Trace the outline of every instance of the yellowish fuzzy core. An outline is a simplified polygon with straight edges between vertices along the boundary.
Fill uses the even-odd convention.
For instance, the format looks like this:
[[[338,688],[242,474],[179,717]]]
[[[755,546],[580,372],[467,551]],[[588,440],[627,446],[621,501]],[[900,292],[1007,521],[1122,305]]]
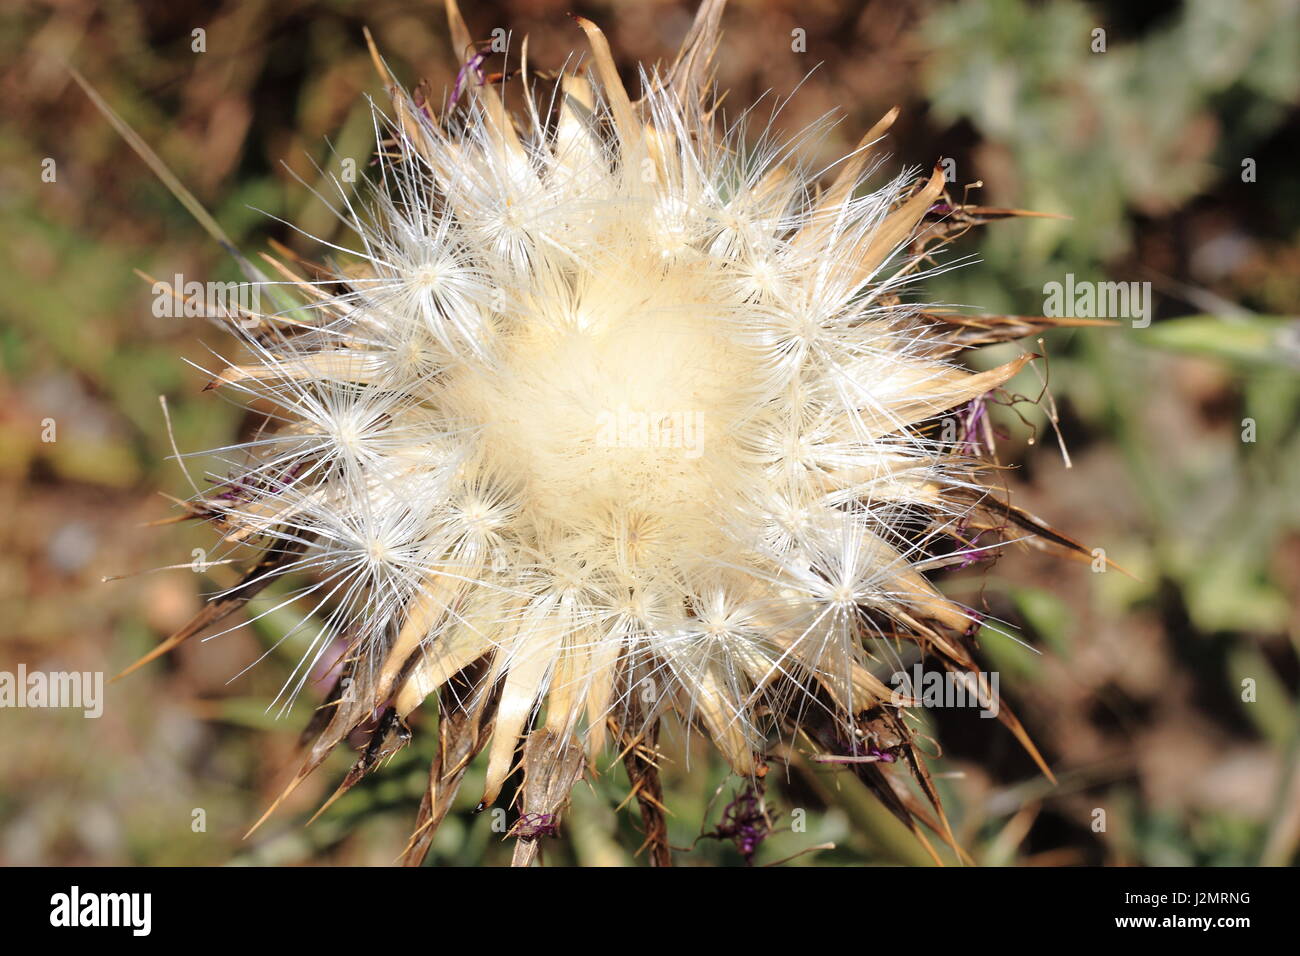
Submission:
[[[539,535],[587,535],[609,540],[628,565],[640,565],[650,549],[683,555],[716,555],[720,551],[719,515],[734,503],[734,492],[746,473],[736,434],[747,412],[759,362],[753,350],[733,340],[727,319],[735,304],[716,288],[697,280],[689,266],[649,258],[625,265],[574,295],[572,307],[557,311],[552,302],[506,315],[498,341],[500,362],[489,370],[475,364],[457,372],[445,393],[461,404],[464,424],[478,431],[482,465],[490,472],[514,477],[522,489],[523,509]]]

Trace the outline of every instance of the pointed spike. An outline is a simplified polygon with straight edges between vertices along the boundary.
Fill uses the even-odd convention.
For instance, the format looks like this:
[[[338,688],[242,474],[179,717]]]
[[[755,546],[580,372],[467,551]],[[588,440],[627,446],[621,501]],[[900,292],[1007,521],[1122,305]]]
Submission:
[[[1010,730],[1022,747],[1030,756],[1043,774],[1054,786],[1059,784],[1057,779],[1019,720],[1005,703],[1000,703],[998,710],[998,719]]]
[[[301,784],[309,776],[311,771],[305,767],[298,772],[290,783],[272,803],[262,815],[243,836],[243,840],[249,839],[272,815],[279,807]]]
[[[609,103],[623,152],[624,163],[628,164],[639,160],[645,149],[642,127],[634,112],[627,92],[618,73],[608,41],[601,29],[585,17],[575,16],[575,20],[587,35],[604,92]]]

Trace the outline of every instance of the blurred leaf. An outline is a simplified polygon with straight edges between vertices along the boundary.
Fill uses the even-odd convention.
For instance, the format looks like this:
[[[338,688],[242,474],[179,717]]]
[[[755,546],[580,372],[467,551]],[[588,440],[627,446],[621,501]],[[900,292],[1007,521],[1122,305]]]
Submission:
[[[1249,678],[1255,682],[1255,701],[1242,703],[1242,709],[1250,720],[1259,728],[1262,735],[1280,748],[1289,743],[1294,733],[1295,704],[1283,681],[1257,646],[1238,646],[1229,651],[1228,685],[1232,695],[1239,698],[1243,691],[1242,680]]]
[[[1226,318],[1209,315],[1194,315],[1155,322],[1146,329],[1133,329],[1134,341],[1148,347],[1236,362],[1300,368],[1300,321],[1274,317],[1259,316]]]

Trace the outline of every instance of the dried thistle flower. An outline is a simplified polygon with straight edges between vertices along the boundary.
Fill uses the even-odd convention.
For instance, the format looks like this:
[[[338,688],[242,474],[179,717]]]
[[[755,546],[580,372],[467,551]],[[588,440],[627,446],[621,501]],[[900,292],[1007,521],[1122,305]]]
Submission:
[[[819,189],[820,174],[800,164],[797,147],[740,122],[722,129],[709,80],[722,2],[707,0],[668,73],[643,74],[644,98],[629,99],[600,29],[581,18],[595,70],[565,70],[548,95],[524,64],[516,110],[485,77],[455,0],[447,2],[453,42],[469,58],[442,116],[389,81],[394,116],[375,115],[383,143],[368,203],[340,190],[339,213],[361,240],[346,264],[313,273],[276,263],[297,303],[235,324],[252,358],[219,374],[213,384],[271,410],[253,439],[221,451],[233,470],[189,509],[218,527],[232,552],[256,546],[259,557],[243,580],[149,658],[224,617],[282,574],[310,575],[299,597],[322,620],[284,698],[341,658],[336,686],[308,732],[308,756],[287,794],[358,728],[371,736],[340,794],[410,736],[405,721],[427,698],[437,702],[439,748],[406,862],[420,862],[473,757],[487,750],[485,806],[522,764],[516,863],[533,860],[539,836],[554,833],[574,782],[601,769],[601,752],[623,758],[640,803],[653,862],[669,862],[655,761],[660,727],[669,718],[705,733],[741,777],[763,778],[773,738],[797,743],[854,771],[923,840],[918,820],[952,841],[899,698],[871,669],[903,640],[957,673],[976,675],[971,636],[979,615],[938,594],[923,573],[994,547],[1010,524],[1063,548],[1072,544],[994,494],[966,428],[944,435],[936,419],[979,422],[982,398],[1020,370],[1031,356],[976,375],[955,361],[962,348],[1029,335],[1047,321],[957,315],[905,302],[904,286],[924,273],[925,251],[971,225],[1009,213],[954,203],[939,172],[862,192],[891,112]],[[914,773],[934,813],[890,785],[886,772]],[[1014,716],[998,714],[1040,761]]]

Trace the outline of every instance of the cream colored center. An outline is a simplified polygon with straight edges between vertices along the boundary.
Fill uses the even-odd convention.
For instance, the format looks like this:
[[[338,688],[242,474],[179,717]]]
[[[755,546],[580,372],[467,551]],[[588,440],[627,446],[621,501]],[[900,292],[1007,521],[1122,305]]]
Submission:
[[[734,426],[745,413],[755,371],[751,354],[719,333],[719,325],[687,309],[651,307],[610,319],[534,326],[501,337],[501,366],[466,389],[479,395],[471,416],[479,424],[486,465],[518,477],[526,499],[524,509],[538,524],[616,539],[634,552],[662,543],[664,547],[713,550],[708,537],[716,537],[721,513],[736,502],[735,485],[743,479]]]

